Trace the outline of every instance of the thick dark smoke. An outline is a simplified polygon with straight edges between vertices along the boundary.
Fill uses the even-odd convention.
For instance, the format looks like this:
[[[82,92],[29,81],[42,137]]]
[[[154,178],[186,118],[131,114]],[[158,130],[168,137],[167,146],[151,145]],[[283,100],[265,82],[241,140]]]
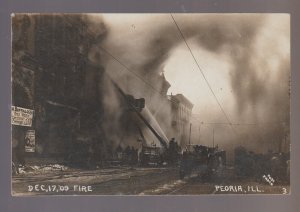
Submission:
[[[257,150],[263,142],[271,144],[278,143],[284,138],[289,127],[289,74],[290,70],[289,61],[289,55],[280,52],[280,44],[273,40],[276,35],[268,35],[270,17],[268,15],[242,14],[227,15],[205,14],[201,15],[193,14],[187,15],[175,14],[174,17],[188,43],[198,44],[191,49],[202,48],[216,55],[225,55],[232,64],[230,75],[230,81],[235,100],[235,107],[230,117],[241,122],[261,123],[255,127],[242,128],[236,127],[238,134],[233,136],[229,127],[224,133],[224,139],[230,144],[243,144],[247,143]],[[163,67],[175,48],[184,42],[169,14],[161,15],[143,15],[131,17],[127,15],[121,15],[116,19],[104,18],[103,28],[108,29],[106,38],[96,44],[105,48],[119,59],[128,67],[154,87],[157,87],[157,76],[163,72]],[[100,51],[101,58],[101,65],[105,67],[107,73],[119,83],[127,92],[139,97],[145,97],[150,110],[158,116],[163,115],[155,110],[165,110],[163,120],[170,121],[169,109],[162,105],[158,93],[150,92],[151,88],[126,70],[108,55]],[[119,110],[119,101],[114,97],[114,88],[107,85],[107,97],[103,100],[109,111],[112,126],[118,125],[121,114],[114,112]],[[92,21],[97,22],[99,17],[93,17]],[[279,65],[270,64],[274,59]],[[280,40],[281,43],[287,40]],[[287,21],[283,24],[288,25]]]

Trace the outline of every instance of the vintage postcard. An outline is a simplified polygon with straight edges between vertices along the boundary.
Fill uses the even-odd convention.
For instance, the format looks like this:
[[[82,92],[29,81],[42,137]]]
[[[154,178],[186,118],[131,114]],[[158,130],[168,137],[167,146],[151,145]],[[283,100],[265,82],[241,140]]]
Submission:
[[[277,13],[244,13],[224,14],[220,13],[164,14],[91,14],[34,14],[16,13],[11,15],[12,39],[12,96],[11,113],[12,135],[12,196],[45,195],[156,195],[281,194],[290,194],[290,15]]]

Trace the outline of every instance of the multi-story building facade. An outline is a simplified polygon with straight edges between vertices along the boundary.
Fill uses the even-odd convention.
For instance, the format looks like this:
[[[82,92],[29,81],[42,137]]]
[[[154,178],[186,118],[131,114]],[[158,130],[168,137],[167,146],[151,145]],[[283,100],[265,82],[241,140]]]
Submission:
[[[171,105],[172,115],[172,127],[174,135],[174,137],[179,143],[183,148],[188,143],[189,135],[189,131],[190,121],[193,105],[184,95],[180,94],[175,94],[177,95],[170,95],[169,97]]]
[[[101,38],[96,34],[90,30],[84,16],[78,15],[36,15],[16,14],[12,19],[12,33],[13,37],[12,44],[12,105],[19,107],[26,108],[34,111],[33,121],[31,127],[27,126],[13,125],[13,147],[20,152],[19,155],[44,155],[63,154],[70,149],[70,143],[75,132],[78,132],[79,128],[83,128],[82,130],[96,132],[98,127],[102,108],[101,100],[103,67],[94,64],[91,60],[100,60],[99,52],[95,51],[90,51],[92,45]],[[36,141],[34,153],[24,153],[24,138],[27,130],[35,130]]]

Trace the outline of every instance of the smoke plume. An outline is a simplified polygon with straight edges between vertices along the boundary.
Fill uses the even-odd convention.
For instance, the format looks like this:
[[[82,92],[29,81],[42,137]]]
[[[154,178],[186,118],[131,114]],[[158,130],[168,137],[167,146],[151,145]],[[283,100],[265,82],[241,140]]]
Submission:
[[[269,144],[275,145],[285,138],[289,128],[289,76],[290,71],[289,60],[289,44],[282,49],[283,44],[289,43],[289,19],[287,15],[233,14],[174,14],[174,18],[187,42],[195,44],[192,49],[202,48],[212,53],[217,57],[221,55],[226,57],[231,64],[230,77],[230,84],[234,95],[235,103],[228,117],[240,122],[257,123],[254,127],[245,127],[233,126],[237,134],[231,132],[230,127],[225,127],[222,136],[227,142],[224,146],[243,144],[257,149],[265,142],[270,149]],[[105,69],[107,74],[115,80],[126,92],[138,97],[144,97],[149,108],[161,122],[165,129],[170,121],[170,109],[161,103],[161,94],[153,91],[153,87],[159,90],[161,86],[157,80],[158,76],[162,74],[165,63],[175,49],[184,42],[170,14],[134,14],[130,15],[120,14],[108,14],[103,16],[103,25],[107,30],[105,39],[100,39],[96,45],[100,46],[108,51],[113,55],[133,73],[131,73],[111,56],[100,50],[101,64]],[[115,96],[115,89],[106,82],[104,103],[108,109],[110,123],[117,128],[121,127],[118,123],[123,114],[118,112],[120,104]],[[99,16],[94,16],[91,22],[97,22]],[[136,75],[140,76],[147,84],[140,79]]]

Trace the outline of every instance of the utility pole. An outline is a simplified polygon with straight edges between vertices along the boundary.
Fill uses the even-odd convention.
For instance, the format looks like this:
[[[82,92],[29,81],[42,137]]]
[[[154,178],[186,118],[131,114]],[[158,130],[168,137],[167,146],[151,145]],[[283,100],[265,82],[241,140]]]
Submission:
[[[213,149],[214,147],[214,127],[213,129]]]
[[[190,123],[190,127],[189,136],[189,146],[191,143],[191,131],[192,123]]]
[[[201,134],[200,133],[201,125],[199,125],[199,145],[200,143],[200,138]]]

